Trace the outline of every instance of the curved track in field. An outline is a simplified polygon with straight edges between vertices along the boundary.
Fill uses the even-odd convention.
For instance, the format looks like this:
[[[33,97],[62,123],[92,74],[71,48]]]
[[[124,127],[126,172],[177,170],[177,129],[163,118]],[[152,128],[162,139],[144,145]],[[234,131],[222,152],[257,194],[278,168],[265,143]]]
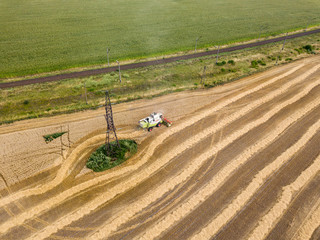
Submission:
[[[139,152],[127,163],[104,173],[94,174],[79,174],[91,150],[104,142],[104,135],[97,135],[83,141],[76,146],[50,180],[37,186],[27,187],[0,198],[0,239],[162,239],[318,239],[320,226],[320,147],[320,57],[315,57],[284,66],[271,76],[266,73],[246,83],[236,91],[226,91],[223,97],[216,99],[208,105],[185,117],[171,127],[156,129],[140,143]],[[120,138],[138,138],[141,132],[133,130],[129,134],[118,134]]]
[[[18,81],[4,83],[0,83],[0,88],[8,88],[29,85],[39,83],[49,82],[82,77],[86,77],[96,75],[112,72],[118,69],[117,65],[112,67],[97,69],[87,70],[79,72],[74,72],[61,74],[52,76],[42,77]],[[127,64],[121,66],[121,70],[125,70],[138,68],[169,63],[177,61],[191,59],[196,58],[218,54],[218,50],[212,50],[210,51],[202,52],[181,56],[165,58],[162,59],[143,62]],[[277,42],[283,41],[286,39],[291,39],[309,35],[313,34],[320,33],[320,29],[317,29],[306,32],[302,32],[280,37],[244,44],[231,47],[225,48],[219,50],[220,53],[229,52],[255,47]]]

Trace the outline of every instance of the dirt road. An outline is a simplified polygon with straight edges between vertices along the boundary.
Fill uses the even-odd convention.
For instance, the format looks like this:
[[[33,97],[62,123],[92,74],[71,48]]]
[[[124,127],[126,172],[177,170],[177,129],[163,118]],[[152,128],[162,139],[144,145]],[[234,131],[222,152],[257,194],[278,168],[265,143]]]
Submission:
[[[94,173],[85,168],[85,162],[92,151],[104,142],[104,124],[103,109],[53,117],[45,119],[22,121],[6,126],[0,126],[0,190],[0,239],[318,239],[320,235],[320,147],[320,57],[316,56],[283,66],[213,89],[179,93],[148,100],[143,100],[114,106],[114,115],[119,137],[136,139],[139,144],[138,153],[124,164],[102,173]],[[137,121],[153,111],[160,111],[175,123],[169,128],[157,128],[151,133],[135,128]],[[44,142],[42,135],[62,130],[68,133],[48,144]]]

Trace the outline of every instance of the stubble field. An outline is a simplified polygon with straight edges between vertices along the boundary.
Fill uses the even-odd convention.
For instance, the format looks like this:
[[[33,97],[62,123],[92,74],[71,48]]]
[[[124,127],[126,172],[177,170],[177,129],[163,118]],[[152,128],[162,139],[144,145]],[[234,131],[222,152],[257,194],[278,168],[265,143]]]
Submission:
[[[104,142],[103,109],[84,113],[18,122],[8,126],[0,126],[1,167],[2,188],[0,202],[0,239],[183,239],[319,239],[320,193],[320,130],[320,57],[316,56],[282,66],[212,89],[178,93],[153,99],[121,104],[114,106],[115,122],[119,129],[119,138],[134,138],[139,144],[138,153],[123,165],[102,173],[92,173],[84,168],[87,156],[98,146]],[[153,111],[161,111],[175,123],[171,128],[157,128],[151,134],[135,128],[136,120]],[[41,141],[42,133],[59,129],[69,129],[70,134],[47,145]],[[24,169],[29,169],[29,175],[18,175]],[[23,155],[29,150],[29,156]]]

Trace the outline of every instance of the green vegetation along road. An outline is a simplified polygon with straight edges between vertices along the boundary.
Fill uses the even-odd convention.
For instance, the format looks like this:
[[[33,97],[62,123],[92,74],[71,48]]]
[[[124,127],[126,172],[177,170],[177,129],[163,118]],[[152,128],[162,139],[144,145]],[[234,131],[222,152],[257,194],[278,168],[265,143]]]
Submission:
[[[159,55],[178,51],[191,50],[194,46],[196,37],[202,36],[198,42],[198,47],[204,47],[254,38],[258,37],[261,30],[263,36],[271,35],[320,23],[320,4],[318,0],[310,0],[306,3],[302,0],[291,1],[287,0],[279,1],[274,0],[264,1],[245,0],[241,1],[233,0],[200,0],[196,1],[186,0],[140,0],[136,1],[122,0],[98,0],[94,1],[74,0],[65,1],[59,0],[46,1],[34,0],[16,2],[7,0],[2,0],[0,4],[0,78],[5,78],[82,66],[105,64],[107,46],[111,49],[110,60],[134,58]]]
[[[105,90],[109,90],[112,102],[117,103],[144,98],[150,98],[178,91],[214,87],[275,66],[278,58],[278,64],[283,64],[320,53],[320,33],[287,40],[284,50],[280,52],[284,42],[273,43],[249,49],[244,49],[232,52],[219,54],[218,64],[216,64],[216,55],[177,61],[165,64],[149,66],[133,69],[121,70],[122,82],[119,82],[119,76],[117,72],[112,72],[93,76],[56,81],[10,88],[0,89],[0,124],[30,118],[34,118],[97,108],[105,102]],[[204,75],[204,65],[206,70]]]

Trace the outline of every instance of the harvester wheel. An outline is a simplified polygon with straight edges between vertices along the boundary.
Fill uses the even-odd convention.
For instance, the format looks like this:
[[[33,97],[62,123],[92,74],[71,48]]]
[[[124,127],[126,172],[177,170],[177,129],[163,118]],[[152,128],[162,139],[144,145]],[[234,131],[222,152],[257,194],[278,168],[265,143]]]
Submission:
[[[151,126],[150,128],[149,126],[148,131],[151,132],[153,128]]]
[[[155,126],[158,127],[162,126],[161,125],[161,123],[159,123]]]

